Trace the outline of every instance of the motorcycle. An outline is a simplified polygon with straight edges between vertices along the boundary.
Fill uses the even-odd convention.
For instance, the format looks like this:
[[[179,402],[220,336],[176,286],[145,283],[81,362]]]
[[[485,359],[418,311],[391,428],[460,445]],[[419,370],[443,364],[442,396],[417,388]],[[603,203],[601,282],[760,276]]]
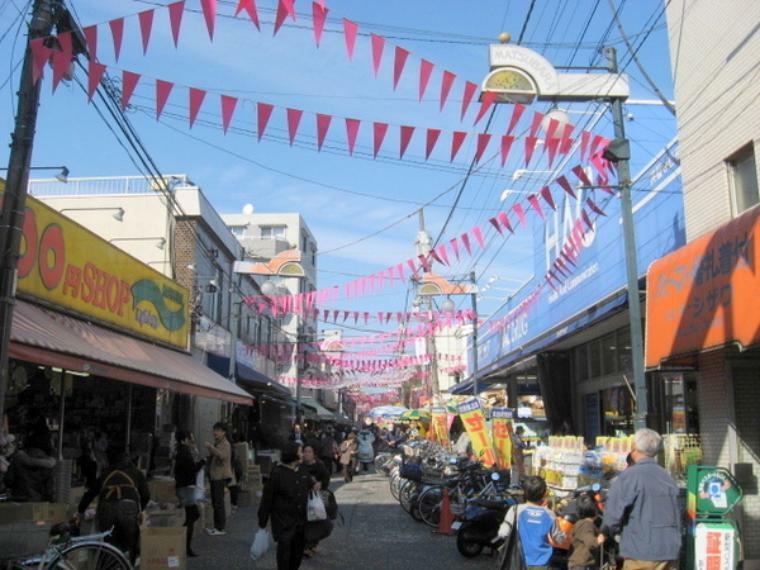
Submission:
[[[462,520],[454,524],[458,525],[456,542],[458,551],[465,557],[470,558],[477,556],[482,552],[484,548],[489,548],[491,553],[495,552],[504,541],[498,538],[498,530],[507,512],[511,506],[515,505],[519,502],[511,495],[504,498],[479,498],[468,501]]]

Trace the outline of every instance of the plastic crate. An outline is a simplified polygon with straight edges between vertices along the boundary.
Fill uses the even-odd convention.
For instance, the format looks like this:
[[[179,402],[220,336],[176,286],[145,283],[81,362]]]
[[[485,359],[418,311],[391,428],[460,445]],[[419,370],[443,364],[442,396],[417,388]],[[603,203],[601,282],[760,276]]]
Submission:
[[[48,548],[51,524],[40,522],[17,522],[13,523],[0,525],[0,560],[11,560],[43,554]]]

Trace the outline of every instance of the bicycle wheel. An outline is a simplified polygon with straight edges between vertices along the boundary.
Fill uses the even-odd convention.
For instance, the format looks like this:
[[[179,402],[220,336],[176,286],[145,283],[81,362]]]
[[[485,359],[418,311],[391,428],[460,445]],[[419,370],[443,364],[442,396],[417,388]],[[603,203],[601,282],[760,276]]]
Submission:
[[[418,484],[412,481],[408,481],[400,491],[399,496],[399,501],[403,509],[408,513],[409,513],[415,496],[418,492]]]
[[[84,542],[67,547],[63,550],[60,557],[49,566],[47,570],[132,570],[133,568],[126,556],[117,548],[110,544],[101,542]]]
[[[441,504],[443,496],[441,487],[431,487],[422,493],[419,498],[418,503],[420,516],[423,522],[429,526],[437,528],[439,523]]]
[[[394,499],[398,500],[399,498],[400,485],[402,480],[397,471],[392,473],[390,477],[389,482],[390,491]]]

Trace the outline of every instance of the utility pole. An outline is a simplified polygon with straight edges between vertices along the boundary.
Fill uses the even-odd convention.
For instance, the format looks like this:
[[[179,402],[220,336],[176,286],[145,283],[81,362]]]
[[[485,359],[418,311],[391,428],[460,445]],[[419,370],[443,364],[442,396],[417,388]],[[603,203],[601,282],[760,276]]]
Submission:
[[[470,280],[472,284],[471,299],[473,314],[473,347],[472,351],[473,373],[473,395],[476,399],[479,395],[478,378],[478,349],[477,345],[478,339],[478,322],[477,299],[477,281],[476,274],[473,270],[470,274]]]
[[[433,316],[433,303],[432,296],[423,296],[424,306],[431,316],[431,334],[425,336],[426,346],[426,355],[430,355],[430,370],[431,392],[433,399],[437,399],[440,394],[438,379],[438,374],[435,341],[435,321]],[[418,237],[416,243],[418,255],[428,256],[432,248],[432,241],[430,236],[425,227],[424,211],[421,208],[418,212],[419,222],[419,226]],[[423,268],[425,273],[430,271]]]
[[[647,386],[644,370],[643,336],[639,295],[637,255],[631,193],[630,156],[630,144],[625,135],[623,104],[622,98],[614,97],[611,102],[615,139],[611,145],[618,172],[627,279],[632,364],[636,397],[636,411],[634,417],[634,428],[638,430],[647,426],[648,404]],[[616,50],[613,46],[604,49],[610,73],[619,74]]]
[[[16,290],[16,271],[25,212],[27,189],[42,81],[33,82],[33,59],[30,40],[50,36],[53,25],[54,0],[35,0],[21,75],[17,110],[8,167],[8,174],[0,219],[0,424],[4,417],[6,395],[10,372],[9,360],[11,332]]]

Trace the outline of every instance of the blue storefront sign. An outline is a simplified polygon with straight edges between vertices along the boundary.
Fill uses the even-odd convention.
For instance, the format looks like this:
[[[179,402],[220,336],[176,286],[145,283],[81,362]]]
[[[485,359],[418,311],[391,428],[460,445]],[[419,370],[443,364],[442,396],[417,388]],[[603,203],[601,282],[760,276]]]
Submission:
[[[556,291],[547,286],[542,289],[539,300],[530,310],[507,323],[503,328],[483,335],[479,342],[479,376],[490,373],[535,353],[626,304],[626,270],[619,197],[614,196],[606,200],[606,194],[600,190],[579,190],[578,200],[565,195],[557,203],[556,211],[547,213],[546,224],[534,224],[534,278],[519,293],[492,316],[491,321],[497,322],[533,292],[555,260],[580,214],[586,197],[591,195],[597,204],[604,205],[606,216],[595,219],[593,230],[587,233],[583,250],[572,273]],[[673,141],[650,162],[634,179],[632,186],[639,275],[644,276],[650,263],[685,244],[682,186],[677,141]],[[483,327],[484,332],[490,329],[488,321]]]

